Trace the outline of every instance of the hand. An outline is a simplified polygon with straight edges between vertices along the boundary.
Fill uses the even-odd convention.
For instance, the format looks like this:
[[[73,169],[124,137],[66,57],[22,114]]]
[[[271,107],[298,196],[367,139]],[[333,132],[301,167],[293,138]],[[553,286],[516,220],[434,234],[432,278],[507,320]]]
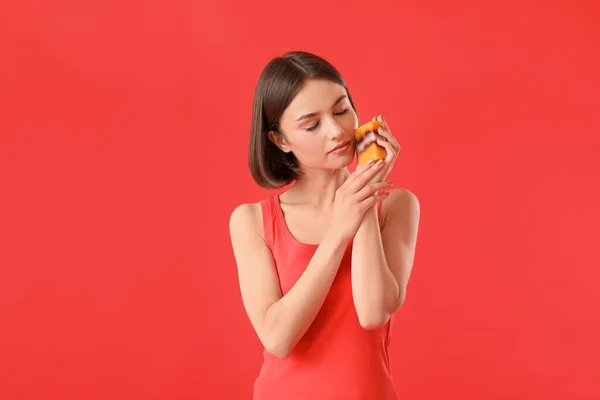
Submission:
[[[372,178],[381,171],[385,164],[383,160],[376,163],[372,161],[358,167],[337,190],[335,195],[333,216],[330,230],[333,229],[345,239],[349,239],[353,237],[361,224],[366,211],[373,206],[387,197],[389,192],[377,194],[378,191],[390,186],[392,181],[380,182],[372,182]]]
[[[385,148],[387,155],[383,167],[380,172],[373,177],[373,182],[380,182],[387,178],[387,177],[391,171],[399,153],[401,147],[398,142],[392,134],[382,114],[373,118],[373,121],[379,121],[384,124],[378,129],[378,133],[376,143]]]

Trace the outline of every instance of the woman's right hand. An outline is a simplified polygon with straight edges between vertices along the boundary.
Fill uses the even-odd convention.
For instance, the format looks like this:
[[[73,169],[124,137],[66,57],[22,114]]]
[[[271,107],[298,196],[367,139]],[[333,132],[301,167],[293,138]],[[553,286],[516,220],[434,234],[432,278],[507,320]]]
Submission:
[[[370,183],[371,179],[380,171],[384,163],[382,161],[374,162],[371,161],[358,167],[337,190],[335,195],[333,215],[331,229],[333,229],[345,239],[349,239],[353,237],[358,229],[367,210],[374,206],[388,196],[389,192],[378,194],[379,191],[388,187],[392,184],[392,181],[376,182]]]

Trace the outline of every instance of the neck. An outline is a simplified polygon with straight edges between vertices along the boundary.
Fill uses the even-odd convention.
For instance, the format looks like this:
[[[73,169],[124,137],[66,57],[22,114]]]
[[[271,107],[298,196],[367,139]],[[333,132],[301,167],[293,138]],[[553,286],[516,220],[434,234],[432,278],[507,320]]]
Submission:
[[[325,170],[321,169],[317,170],[305,170],[304,175],[300,177],[290,189],[288,189],[284,195],[286,202],[301,203],[306,203],[323,209],[327,209],[333,206],[336,191],[344,182],[350,174],[348,168],[344,168],[332,170]]]

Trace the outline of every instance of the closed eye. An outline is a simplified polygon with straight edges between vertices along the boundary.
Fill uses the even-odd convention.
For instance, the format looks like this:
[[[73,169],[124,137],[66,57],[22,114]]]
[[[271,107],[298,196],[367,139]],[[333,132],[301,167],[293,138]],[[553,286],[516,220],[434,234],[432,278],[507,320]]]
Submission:
[[[319,123],[318,121],[314,126],[304,129],[309,132],[314,130],[318,127]],[[334,113],[334,115],[342,115],[348,112],[348,109],[344,109],[344,110],[338,113]]]

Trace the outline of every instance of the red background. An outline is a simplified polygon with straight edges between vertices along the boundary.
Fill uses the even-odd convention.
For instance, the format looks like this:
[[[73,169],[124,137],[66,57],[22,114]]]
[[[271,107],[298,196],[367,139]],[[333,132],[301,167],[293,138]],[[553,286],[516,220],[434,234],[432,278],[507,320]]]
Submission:
[[[258,201],[269,193],[253,184],[247,168],[247,147],[253,90],[261,70],[270,58],[298,48],[322,55],[339,68],[350,87],[363,122],[382,112],[403,148],[391,177],[420,197],[422,214],[416,259],[406,301],[395,320],[391,356],[396,385],[403,399],[588,399],[600,397],[600,315],[598,231],[599,217],[599,7],[590,2],[556,1],[289,2],[105,1],[3,2],[1,18],[0,225],[0,397],[4,399],[248,399],[260,364],[261,348],[242,308],[228,233],[228,216],[238,203]]]

